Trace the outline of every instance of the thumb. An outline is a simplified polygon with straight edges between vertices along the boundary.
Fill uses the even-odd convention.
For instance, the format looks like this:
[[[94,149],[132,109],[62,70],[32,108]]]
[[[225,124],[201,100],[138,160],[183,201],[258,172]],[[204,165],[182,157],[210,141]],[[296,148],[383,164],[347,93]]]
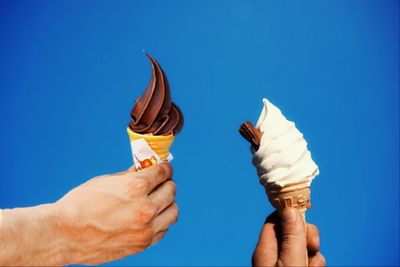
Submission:
[[[308,261],[307,256],[307,236],[304,222],[300,213],[296,208],[287,208],[282,210],[280,214],[281,222],[281,233],[282,235],[281,250],[279,258],[280,264],[284,266],[307,266]]]

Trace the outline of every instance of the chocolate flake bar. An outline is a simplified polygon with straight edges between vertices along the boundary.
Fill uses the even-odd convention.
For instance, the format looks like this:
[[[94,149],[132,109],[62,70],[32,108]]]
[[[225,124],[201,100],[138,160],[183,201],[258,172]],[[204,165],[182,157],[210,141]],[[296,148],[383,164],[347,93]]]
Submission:
[[[262,134],[262,132],[258,129],[257,129],[248,121],[247,121],[241,125],[239,131],[242,136],[249,142],[250,142],[254,149],[257,151],[260,145],[260,142]]]

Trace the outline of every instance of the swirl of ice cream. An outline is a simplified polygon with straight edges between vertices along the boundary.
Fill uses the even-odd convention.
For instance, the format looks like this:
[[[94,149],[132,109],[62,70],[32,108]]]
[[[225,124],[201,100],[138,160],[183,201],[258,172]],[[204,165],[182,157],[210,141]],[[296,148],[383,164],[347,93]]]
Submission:
[[[134,132],[142,134],[165,135],[173,134],[175,135],[179,133],[183,126],[183,115],[179,109],[171,100],[169,84],[167,78],[159,65],[151,56],[146,53],[146,55],[150,61],[152,66],[152,75],[151,80],[144,93],[136,101],[134,106],[131,111],[131,117],[132,119],[128,127]]]
[[[303,135],[295,126],[294,122],[288,121],[277,107],[264,98],[263,101],[264,105],[256,126],[262,133],[262,135],[259,149],[256,151],[252,151],[254,155],[253,159],[253,163],[257,169],[258,175],[260,178],[260,183],[266,187],[273,186],[283,187],[294,184],[307,183],[309,187],[313,179],[319,172],[318,167],[311,158],[311,154],[307,147],[307,143],[303,137]]]

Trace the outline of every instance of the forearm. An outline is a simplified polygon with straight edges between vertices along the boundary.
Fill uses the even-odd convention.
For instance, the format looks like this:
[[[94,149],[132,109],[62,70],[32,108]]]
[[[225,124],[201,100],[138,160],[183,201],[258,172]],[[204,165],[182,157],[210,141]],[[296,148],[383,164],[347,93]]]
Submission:
[[[56,208],[51,204],[27,208],[21,208],[0,210],[0,265],[62,265],[67,263],[67,250],[64,242],[59,233],[59,228],[57,224]]]

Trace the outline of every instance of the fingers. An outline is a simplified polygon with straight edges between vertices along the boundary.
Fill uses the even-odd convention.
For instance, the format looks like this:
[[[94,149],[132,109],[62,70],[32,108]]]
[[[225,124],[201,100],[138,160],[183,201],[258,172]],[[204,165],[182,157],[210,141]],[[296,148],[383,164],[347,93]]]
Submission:
[[[149,195],[149,198],[152,202],[157,208],[157,214],[158,214],[163,211],[166,207],[170,206],[174,201],[176,192],[176,188],[175,183],[171,180],[165,182],[155,190]]]
[[[311,224],[307,224],[307,244],[309,252],[309,266],[325,266],[326,262],[324,257],[319,251],[320,243],[320,239],[319,232],[316,226]]]
[[[161,231],[154,235],[153,239],[152,240],[151,245],[154,245],[161,240],[167,231],[168,230],[165,230]]]
[[[308,262],[306,253],[307,251],[307,238],[304,223],[302,217],[300,213],[297,209],[293,208],[286,208],[280,212],[281,223],[282,239],[280,259],[285,266],[306,266]]]
[[[276,263],[278,256],[278,242],[276,232],[277,222],[278,220],[276,211],[270,215],[268,217],[265,223],[262,228],[257,245],[253,254],[252,261],[252,266],[272,266]]]
[[[307,224],[307,246],[309,251],[315,253],[319,251],[320,243],[320,239],[319,232],[316,226],[312,224]]]
[[[147,180],[148,182],[148,191],[149,193],[153,191],[156,187],[168,179],[172,178],[172,168],[170,164],[166,163],[161,163],[163,164],[158,164],[140,171],[136,173],[138,178],[142,178]]]
[[[314,267],[325,266],[326,265],[326,261],[324,257],[321,253],[317,252],[314,256],[309,259],[309,265],[310,267]]]
[[[154,232],[156,232],[157,233],[161,231],[166,230],[173,224],[177,221],[178,217],[178,209],[176,203],[173,203],[156,217],[153,222]]]
[[[137,172],[129,171],[125,172],[123,176],[126,178],[128,183],[132,183],[132,180],[137,180],[137,183],[140,184],[141,189],[145,190],[148,193],[152,192],[156,187],[165,181],[172,177],[172,166],[168,163],[161,163],[163,164],[158,164],[145,169],[141,170]]]

